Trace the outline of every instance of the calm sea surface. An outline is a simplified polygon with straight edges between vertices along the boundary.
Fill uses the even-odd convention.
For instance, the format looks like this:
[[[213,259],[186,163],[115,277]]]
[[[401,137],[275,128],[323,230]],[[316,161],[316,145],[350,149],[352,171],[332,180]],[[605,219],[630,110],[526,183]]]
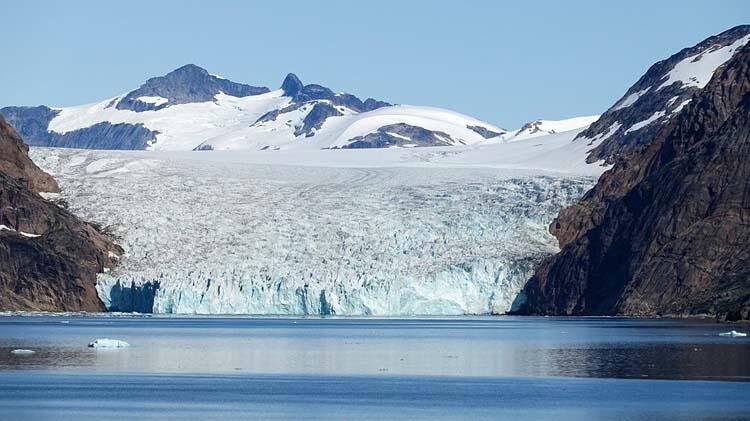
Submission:
[[[0,419],[80,419],[95,418],[150,419],[286,419],[388,419],[750,419],[750,338],[722,338],[718,334],[729,329],[747,330],[746,326],[728,326],[706,321],[617,319],[607,318],[408,318],[404,319],[92,316],[0,316]],[[89,349],[87,343],[102,336],[127,341],[132,347],[118,350]],[[12,354],[13,349],[34,349],[31,355]]]

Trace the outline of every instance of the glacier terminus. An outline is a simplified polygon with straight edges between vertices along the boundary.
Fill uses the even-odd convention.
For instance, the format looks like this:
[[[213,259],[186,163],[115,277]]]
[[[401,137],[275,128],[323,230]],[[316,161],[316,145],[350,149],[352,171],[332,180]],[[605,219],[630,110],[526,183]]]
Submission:
[[[100,275],[97,288],[100,297],[110,311],[204,314],[441,315],[472,314],[503,314],[524,300],[519,294],[537,262],[557,251],[557,242],[546,229],[558,211],[588,190],[605,167],[584,163],[586,150],[592,147],[586,140],[571,142],[578,129],[510,142],[491,142],[478,146],[360,150],[172,152],[104,151],[47,148],[32,148],[33,160],[60,180],[63,198],[72,210],[109,228],[126,251],[117,269]]]

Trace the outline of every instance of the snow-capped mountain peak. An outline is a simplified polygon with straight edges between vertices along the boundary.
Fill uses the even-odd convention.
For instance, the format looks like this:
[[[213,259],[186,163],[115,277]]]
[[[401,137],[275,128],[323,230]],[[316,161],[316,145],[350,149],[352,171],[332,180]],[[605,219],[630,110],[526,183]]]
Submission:
[[[95,103],[71,107],[7,107],[0,110],[31,145],[107,149],[190,150],[235,149],[253,149],[268,150],[298,148],[324,149],[469,145],[505,134],[505,129],[451,111],[428,107],[395,106],[385,101],[369,98],[363,101],[350,93],[336,93],[328,87],[317,84],[305,84],[293,73],[287,74],[278,90],[238,83],[212,74],[199,66],[188,64],[162,76],[152,78],[131,92]]]
[[[718,68],[722,66],[750,43],[750,25],[741,25],[706,39],[692,47],[686,48],[666,59],[655,63],[619,100],[585,131],[581,132],[576,141],[590,143],[595,140],[598,144],[589,157],[589,162],[603,160],[613,162],[616,157],[634,150],[650,142],[661,128],[683,110],[693,97],[704,88]]]
[[[293,73],[289,73],[285,78],[282,83],[281,88],[285,96],[293,97],[302,90],[304,86],[298,77]]]
[[[162,76],[149,79],[137,89],[128,93],[114,105],[118,110],[131,110],[137,112],[157,110],[171,106],[190,103],[212,101],[219,92],[238,97],[243,97],[257,95],[270,92],[269,88],[252,86],[233,82],[211,74],[206,70],[193,64],[188,64]]]

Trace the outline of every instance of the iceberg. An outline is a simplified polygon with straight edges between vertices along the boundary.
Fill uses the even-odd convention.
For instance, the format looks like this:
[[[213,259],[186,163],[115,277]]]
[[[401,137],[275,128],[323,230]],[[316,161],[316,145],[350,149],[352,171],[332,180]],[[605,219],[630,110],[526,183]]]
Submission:
[[[130,346],[130,344],[124,341],[116,339],[104,338],[99,338],[88,344],[89,348],[117,349],[118,348],[125,348]]]
[[[719,336],[726,337],[746,337],[747,335],[747,333],[740,332],[733,330],[732,331],[721,333],[720,332]]]
[[[34,350],[26,349],[15,349],[11,351],[12,354],[19,355],[25,355],[34,354],[35,352]]]

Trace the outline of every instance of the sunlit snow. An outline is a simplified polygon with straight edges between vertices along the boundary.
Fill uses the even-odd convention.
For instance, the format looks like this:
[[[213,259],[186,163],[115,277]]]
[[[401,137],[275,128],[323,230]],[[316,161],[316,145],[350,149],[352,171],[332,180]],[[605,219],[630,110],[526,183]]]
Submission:
[[[693,86],[701,89],[705,87],[711,78],[715,70],[729,60],[742,47],[750,41],[750,34],[737,40],[732,44],[718,48],[713,48],[695,55],[687,57],[676,64],[672,70],[665,77],[668,79],[660,85],[657,90],[670,85],[676,82],[681,82],[683,86]]]
[[[641,129],[656,121],[665,115],[665,111],[658,111],[653,113],[650,117],[642,121],[638,122],[634,124],[629,128],[625,132],[625,134]]]
[[[629,107],[637,102],[639,98],[649,91],[651,87],[645,89],[634,93],[625,98],[625,99],[616,105],[612,110],[618,110],[623,109]]]
[[[143,96],[136,98],[140,102],[152,104],[156,106],[162,105],[167,103],[169,100],[165,98],[158,96]]]
[[[148,145],[149,150],[176,150],[189,151],[201,145],[209,145],[216,150],[228,149],[235,150],[271,148],[278,149],[316,149],[345,146],[354,138],[371,133],[386,125],[403,123],[424,128],[428,130],[445,132],[463,144],[473,144],[486,140],[467,126],[479,126],[495,132],[505,132],[495,126],[458,113],[438,108],[404,105],[383,107],[369,112],[357,113],[345,107],[336,107],[343,116],[329,117],[313,137],[295,137],[295,130],[314,107],[312,102],[290,111],[279,114],[275,120],[258,122],[259,118],[269,111],[283,109],[291,104],[292,99],[283,95],[281,89],[264,94],[239,98],[221,93],[217,94],[214,101],[180,104],[153,111],[136,112],[112,107],[113,98],[96,103],[72,107],[57,108],[58,115],[49,122],[49,130],[60,133],[65,133],[103,122],[141,124],[150,130],[158,132],[155,140]],[[138,99],[158,106],[164,103],[159,97],[141,97]],[[330,102],[325,100],[315,102]]]

